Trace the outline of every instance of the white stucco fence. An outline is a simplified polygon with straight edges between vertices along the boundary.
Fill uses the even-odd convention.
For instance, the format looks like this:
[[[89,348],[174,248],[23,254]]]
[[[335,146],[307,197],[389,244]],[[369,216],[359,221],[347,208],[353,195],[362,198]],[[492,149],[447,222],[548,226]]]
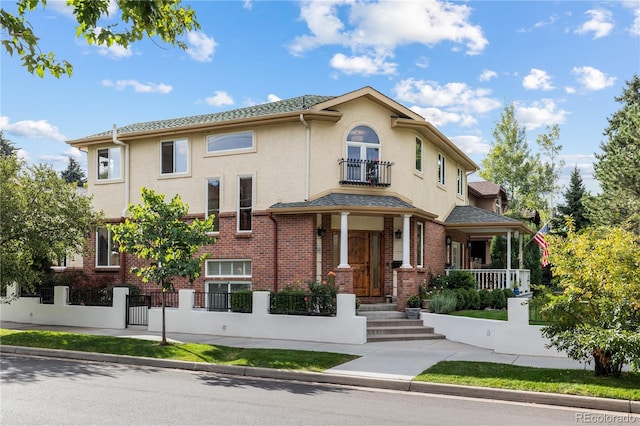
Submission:
[[[129,292],[129,288],[113,288],[113,306],[109,307],[103,306],[90,306],[68,305],[67,300],[68,286],[54,286],[54,304],[40,304],[39,297],[25,297],[15,298],[16,292],[16,285],[9,285],[7,289],[7,295],[9,299],[15,299],[8,303],[0,304],[0,320],[31,324],[72,326],[123,329],[126,327],[126,296]]]
[[[352,344],[362,344],[366,342],[366,318],[355,315],[355,294],[337,294],[337,312],[336,317],[280,315],[269,314],[270,293],[265,291],[253,291],[253,313],[214,312],[193,309],[194,290],[179,290],[179,308],[165,308],[167,332],[178,332],[224,336],[281,339]],[[161,308],[152,308],[149,313],[149,331],[161,331],[162,323]]]
[[[433,327],[436,333],[444,334],[448,340],[472,345],[494,350],[497,353],[521,355],[567,357],[566,352],[560,352],[553,348],[545,348],[549,341],[541,335],[541,326],[529,326],[529,308],[525,298],[508,298],[508,321],[481,319],[429,313],[422,313],[421,317],[425,325]]]

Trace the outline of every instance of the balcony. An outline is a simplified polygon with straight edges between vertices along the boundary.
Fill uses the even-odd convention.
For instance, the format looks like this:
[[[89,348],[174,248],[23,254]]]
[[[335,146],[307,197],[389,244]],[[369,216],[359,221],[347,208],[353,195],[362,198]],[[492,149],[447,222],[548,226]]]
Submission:
[[[338,161],[340,166],[340,184],[379,187],[387,187],[391,185],[391,166],[395,163],[375,160],[351,159],[353,158],[345,159],[343,158]]]

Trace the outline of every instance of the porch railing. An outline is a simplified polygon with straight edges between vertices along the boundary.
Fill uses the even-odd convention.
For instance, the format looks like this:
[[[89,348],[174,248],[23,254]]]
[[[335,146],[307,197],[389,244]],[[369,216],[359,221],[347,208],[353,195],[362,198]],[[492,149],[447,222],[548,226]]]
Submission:
[[[391,166],[395,163],[375,160],[351,159],[345,159],[343,158],[338,161],[340,166],[340,184],[356,185],[367,186],[384,187],[390,186],[391,182]]]
[[[478,290],[483,289],[488,289],[486,290],[513,288],[517,283],[520,293],[530,293],[530,271],[528,270],[513,269],[508,271],[505,269],[458,269],[458,270],[471,273],[474,277],[477,283]]]

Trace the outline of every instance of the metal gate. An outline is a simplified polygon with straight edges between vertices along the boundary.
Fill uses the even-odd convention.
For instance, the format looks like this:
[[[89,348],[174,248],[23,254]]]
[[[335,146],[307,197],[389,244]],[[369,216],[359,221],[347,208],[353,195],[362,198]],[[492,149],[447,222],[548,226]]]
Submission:
[[[148,326],[148,313],[151,306],[151,295],[126,295],[126,325],[137,325]]]

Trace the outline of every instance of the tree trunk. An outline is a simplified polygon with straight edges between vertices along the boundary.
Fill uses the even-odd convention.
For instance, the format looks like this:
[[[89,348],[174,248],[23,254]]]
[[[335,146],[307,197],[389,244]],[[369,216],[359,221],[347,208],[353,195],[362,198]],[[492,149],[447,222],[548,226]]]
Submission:
[[[595,376],[607,376],[620,377],[622,369],[622,363],[614,364],[611,359],[613,354],[608,351],[604,351],[600,349],[593,350],[593,356],[595,364]]]
[[[166,292],[163,287],[162,294],[162,341],[161,345],[167,345],[166,335],[165,316],[165,304],[166,306],[165,300],[166,296]]]

